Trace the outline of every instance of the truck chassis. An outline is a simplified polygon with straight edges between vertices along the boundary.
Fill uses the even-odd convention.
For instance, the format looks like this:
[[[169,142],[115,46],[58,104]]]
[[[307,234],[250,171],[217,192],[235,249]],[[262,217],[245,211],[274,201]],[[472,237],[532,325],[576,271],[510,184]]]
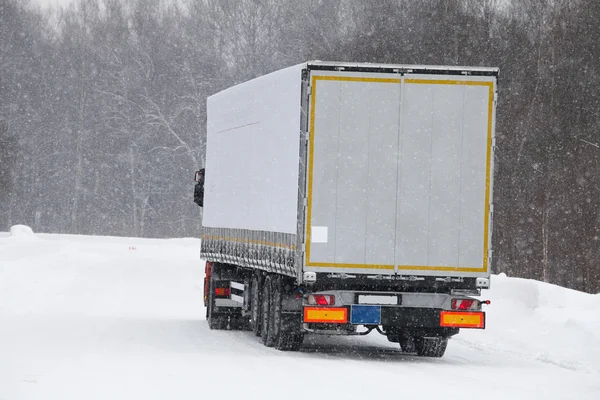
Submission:
[[[428,285],[428,292],[417,286],[407,285],[406,281],[375,277],[368,278],[334,277],[310,284],[298,285],[295,279],[287,276],[221,263],[206,262],[204,302],[206,307],[206,316],[210,329],[250,330],[260,337],[265,346],[288,351],[299,350],[306,334],[336,335],[365,335],[375,331],[387,337],[390,342],[399,343],[402,351],[429,357],[440,357],[444,355],[449,338],[459,333],[459,328],[485,329],[485,314],[482,310],[482,305],[488,303],[460,293],[480,294],[473,290],[449,289],[447,285]]]

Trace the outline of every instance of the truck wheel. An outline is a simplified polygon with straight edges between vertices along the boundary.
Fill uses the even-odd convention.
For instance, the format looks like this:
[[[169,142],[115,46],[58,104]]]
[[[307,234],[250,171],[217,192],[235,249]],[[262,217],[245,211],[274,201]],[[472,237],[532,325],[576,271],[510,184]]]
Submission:
[[[264,281],[262,293],[262,301],[261,330],[261,337],[264,345],[268,347],[273,347],[274,343],[273,333],[271,332],[272,320],[271,302],[272,298],[271,294],[272,290],[272,276],[267,276]]]
[[[304,334],[299,332],[282,332],[278,337],[275,344],[275,348],[282,351],[298,351],[301,347],[303,343],[304,339]]]
[[[227,329],[228,321],[226,317],[220,316],[215,316],[209,315],[208,322],[209,328],[212,330],[223,330]]]
[[[413,338],[411,334],[407,331],[401,330],[388,335],[388,339],[390,342],[399,343],[402,352],[407,353],[416,353],[415,343]]]
[[[230,322],[229,320],[231,330],[250,330],[250,321],[248,317],[244,316],[233,316],[235,317],[231,317]]]
[[[387,337],[388,341],[394,343],[399,343],[400,339],[399,339],[398,335],[392,335],[388,334]]]
[[[271,324],[269,327],[275,342],[274,347],[279,350],[286,351],[297,351],[301,346],[305,335],[299,331],[298,326],[300,319],[300,314],[296,315],[289,313],[284,314],[282,309],[283,287],[284,282],[280,276],[272,280],[271,292],[272,296],[271,306],[272,310],[271,314],[272,316]]]
[[[441,357],[444,355],[448,342],[448,338],[442,337],[418,337],[414,339],[414,345],[418,356],[433,357]]]
[[[262,324],[261,316],[262,306],[261,302],[260,289],[260,279],[258,275],[255,275],[252,280],[251,295],[251,320],[250,322],[252,330],[256,336],[261,336],[261,322]]]
[[[402,352],[407,353],[414,353],[416,352],[415,343],[412,339],[413,338],[407,337],[409,338],[399,338],[399,342],[398,342],[401,348]]]
[[[207,311],[207,319],[210,330],[222,330],[227,328],[228,320],[227,316],[223,316],[217,315],[213,312],[214,308],[215,298],[215,286],[216,280],[220,279],[220,269],[218,265],[214,264],[211,276],[209,282],[209,289]]]

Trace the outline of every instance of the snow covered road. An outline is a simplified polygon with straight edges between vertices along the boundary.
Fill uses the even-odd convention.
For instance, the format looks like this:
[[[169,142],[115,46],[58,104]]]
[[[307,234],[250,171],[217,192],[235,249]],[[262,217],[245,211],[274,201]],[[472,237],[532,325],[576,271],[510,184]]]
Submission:
[[[462,332],[451,340],[444,359],[428,359],[402,354],[396,345],[375,333],[361,338],[309,338],[299,353],[280,352],[263,346],[250,332],[208,330],[202,303],[203,265],[198,258],[200,241],[192,239],[157,240],[59,235],[32,235],[16,229],[13,235],[0,232],[0,400],[27,399],[189,399],[230,398],[259,399],[306,398],[355,399],[417,396],[421,399],[453,398],[510,399],[600,399],[600,295],[589,295],[533,281],[494,276],[491,290],[483,295],[493,301],[487,309],[488,330]]]

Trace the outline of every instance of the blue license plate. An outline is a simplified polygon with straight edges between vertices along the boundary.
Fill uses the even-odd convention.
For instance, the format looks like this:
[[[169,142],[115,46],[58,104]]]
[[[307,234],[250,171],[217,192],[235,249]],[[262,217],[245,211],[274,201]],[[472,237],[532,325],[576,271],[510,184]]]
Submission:
[[[379,325],[381,322],[381,306],[377,305],[351,305],[351,324],[359,325],[363,324],[368,325]]]

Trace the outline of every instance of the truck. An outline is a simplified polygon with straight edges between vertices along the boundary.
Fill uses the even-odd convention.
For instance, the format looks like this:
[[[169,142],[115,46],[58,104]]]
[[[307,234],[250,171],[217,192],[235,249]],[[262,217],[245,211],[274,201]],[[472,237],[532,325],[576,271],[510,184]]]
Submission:
[[[266,346],[295,351],[301,348],[305,335],[365,335],[375,331],[400,346],[401,351],[428,357],[443,357],[449,339],[461,329],[484,329],[486,323],[481,290],[490,288],[494,147],[498,68],[307,61],[242,83],[208,97],[205,167],[197,173],[197,185],[201,185],[202,222],[200,258],[206,261],[204,296],[209,329],[251,329]]]

